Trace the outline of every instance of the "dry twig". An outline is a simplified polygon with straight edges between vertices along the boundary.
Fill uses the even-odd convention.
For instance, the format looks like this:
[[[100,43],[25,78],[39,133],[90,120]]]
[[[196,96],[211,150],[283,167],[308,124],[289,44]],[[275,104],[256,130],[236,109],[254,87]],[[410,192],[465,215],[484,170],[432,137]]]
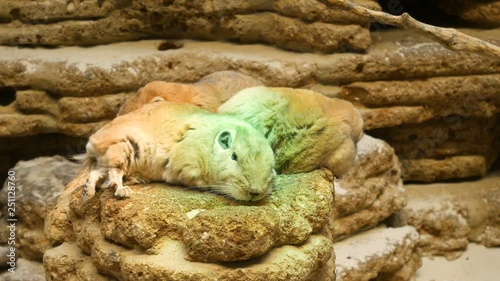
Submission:
[[[330,8],[339,8],[353,13],[361,17],[366,18],[373,22],[377,22],[394,26],[405,29],[410,29],[420,33],[436,41],[451,50],[458,51],[468,51],[490,56],[500,58],[500,47],[477,38],[466,35],[453,28],[445,28],[429,25],[416,20],[406,13],[399,16],[391,15],[384,12],[376,11],[363,7],[349,0],[317,0]]]

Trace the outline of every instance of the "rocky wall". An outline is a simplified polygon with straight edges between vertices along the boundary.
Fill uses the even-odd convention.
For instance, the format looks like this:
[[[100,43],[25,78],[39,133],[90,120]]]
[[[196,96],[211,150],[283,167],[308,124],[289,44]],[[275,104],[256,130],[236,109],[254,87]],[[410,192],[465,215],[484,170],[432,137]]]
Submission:
[[[262,202],[250,205],[231,201],[217,195],[184,188],[173,187],[158,183],[134,187],[133,198],[122,200],[114,198],[111,190],[101,190],[92,200],[81,194],[83,173],[66,187],[79,171],[79,165],[59,157],[44,157],[18,163],[14,169],[18,177],[19,207],[17,214],[18,256],[39,262],[43,256],[48,280],[62,280],[71,276],[80,280],[108,280],[109,275],[126,279],[146,280],[160,276],[172,276],[172,270],[160,264],[167,254],[170,261],[174,255],[176,268],[182,267],[185,271],[177,277],[187,281],[196,276],[218,276],[222,278],[283,278],[284,274],[300,280],[330,280],[335,269],[332,248],[340,247],[342,253],[366,241],[353,238],[344,243],[339,241],[376,225],[405,206],[406,198],[401,183],[398,162],[393,150],[384,142],[366,135],[360,140],[356,164],[346,177],[335,182],[329,173],[321,170],[306,174],[280,177],[272,196]],[[393,229],[371,232],[362,237],[387,240],[388,251],[372,248],[373,255],[359,250],[352,258],[360,261],[360,267],[352,267],[346,256],[336,263],[337,267],[346,267],[347,273],[340,280],[356,280],[355,276],[367,271],[364,278],[379,274],[396,277],[402,275],[406,281],[421,264],[416,242],[418,237],[414,229],[407,227],[401,230]],[[398,262],[385,266],[380,262],[391,254],[400,257]],[[0,235],[0,242],[5,245],[8,234],[5,225]],[[224,261],[241,259],[245,261],[217,264]],[[5,188],[0,195],[3,203],[7,194]],[[136,266],[139,261],[149,261],[147,265]],[[310,272],[322,268],[316,276]],[[334,189],[337,202],[332,204]],[[2,213],[0,226],[6,222]],[[134,271],[134,267],[141,268],[141,272]],[[193,271],[194,264],[201,269]],[[284,258],[294,254],[294,259]],[[302,271],[296,270],[298,263]]]
[[[438,7],[445,12],[450,15],[456,16],[472,25],[489,28],[500,26],[500,4],[498,1],[490,0],[482,0],[478,1],[468,0],[443,0],[433,3]]]
[[[372,34],[374,43],[365,54],[339,54],[295,53],[261,45],[247,45],[217,42],[147,40],[143,41],[118,43],[87,48],[67,47],[57,49],[0,47],[0,54],[10,54],[0,58],[3,67],[0,71],[0,91],[5,97],[0,110],[0,137],[7,138],[53,133],[79,138],[85,138],[112,119],[122,102],[144,84],[154,80],[181,82],[193,82],[210,73],[221,70],[236,70],[260,80],[269,86],[303,87],[312,89],[329,96],[340,97],[351,101],[359,107],[365,120],[365,130],[386,141],[394,147],[402,165],[402,178],[411,181],[435,181],[484,175],[497,157],[498,127],[499,81],[500,61],[471,53],[452,52],[434,42],[410,32],[396,31],[384,31]],[[477,31],[463,30],[493,43],[498,42],[499,30]],[[164,49],[164,45],[176,45],[177,49]],[[473,140],[477,133],[482,136],[478,142]]]
[[[419,246],[425,255],[442,255],[450,259],[456,259],[467,248],[469,241],[483,244],[488,247],[498,247],[500,243],[499,207],[500,203],[500,170],[488,174],[485,178],[454,183],[435,183],[427,185],[416,184],[406,185],[405,189],[408,196],[408,205],[393,218],[395,226],[412,225],[417,229],[420,235]]]
[[[365,51],[371,42],[367,21],[359,18],[351,13],[338,10],[331,10],[319,2],[312,0],[291,1],[287,0],[230,2],[217,0],[189,1],[180,0],[168,1],[109,0],[59,1],[22,1],[6,0],[0,7],[0,20],[5,21],[0,26],[0,45],[40,45],[45,46],[68,45],[93,45],[149,38],[186,38],[208,40],[226,40],[247,43],[264,43],[295,51],[311,51],[332,52],[350,50]],[[370,0],[356,0],[359,4],[380,11],[378,2]]]
[[[214,194],[157,183],[131,187],[134,195],[124,200],[114,199],[112,190],[102,190],[89,200],[82,192],[82,185],[88,171],[83,171],[64,191],[56,206],[46,218],[45,229],[47,237],[61,245],[44,252],[44,264],[47,280],[61,280],[71,278],[79,280],[106,280],[112,276],[121,280],[211,280],[215,278],[222,280],[286,280],[333,280],[334,270],[331,235],[332,231],[331,216],[333,193],[331,172],[320,170],[311,173],[278,177],[274,191],[269,198],[255,204],[236,202]]]

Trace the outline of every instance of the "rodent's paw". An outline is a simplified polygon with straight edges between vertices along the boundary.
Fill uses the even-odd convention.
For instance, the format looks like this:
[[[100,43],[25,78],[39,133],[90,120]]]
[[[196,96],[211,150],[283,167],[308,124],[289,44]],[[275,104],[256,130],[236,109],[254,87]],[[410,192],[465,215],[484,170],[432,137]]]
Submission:
[[[114,194],[115,197],[122,198],[130,197],[132,190],[127,186],[120,186],[122,187],[117,187],[117,188]]]
[[[96,185],[101,178],[102,176],[101,172],[98,170],[92,170],[89,172],[89,176],[84,186],[83,191],[84,194],[90,197],[92,197],[95,195],[96,189]]]
[[[93,197],[95,194],[95,187],[92,187],[87,184],[89,183],[86,183],[83,189],[83,194],[89,197]]]

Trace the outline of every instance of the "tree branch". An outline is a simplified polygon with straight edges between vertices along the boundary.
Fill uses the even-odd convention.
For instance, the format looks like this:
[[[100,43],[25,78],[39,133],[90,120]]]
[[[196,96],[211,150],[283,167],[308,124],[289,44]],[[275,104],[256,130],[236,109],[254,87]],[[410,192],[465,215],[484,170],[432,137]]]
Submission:
[[[366,18],[373,22],[377,22],[390,25],[404,29],[410,29],[422,34],[436,41],[451,50],[458,51],[467,51],[490,56],[500,59],[500,47],[477,38],[466,35],[453,28],[445,28],[429,25],[416,20],[406,13],[399,16],[390,15],[384,12],[376,11],[363,7],[348,0],[317,0],[330,8],[339,8],[348,11],[361,17]]]

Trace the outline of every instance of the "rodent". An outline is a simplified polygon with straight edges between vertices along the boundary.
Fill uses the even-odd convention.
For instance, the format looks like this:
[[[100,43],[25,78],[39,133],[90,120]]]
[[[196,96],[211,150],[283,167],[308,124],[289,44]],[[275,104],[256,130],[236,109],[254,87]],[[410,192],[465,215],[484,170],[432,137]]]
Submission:
[[[257,201],[267,196],[271,191],[275,174],[273,153],[265,137],[246,122],[231,117],[218,115],[199,108],[194,105],[162,101],[158,101],[146,105],[139,109],[116,118],[92,135],[87,142],[84,168],[89,167],[89,175],[84,190],[90,197],[95,195],[95,186],[107,178],[107,185],[116,187],[115,197],[130,197],[131,189],[123,185],[122,178],[131,183],[161,181],[171,184],[177,184],[221,193],[233,199],[245,201]]]
[[[363,135],[363,120],[359,111],[348,101],[327,97],[319,93],[304,89],[257,87],[253,87],[241,91],[221,106],[217,112],[235,117],[251,124],[267,138],[275,154],[276,172],[286,174],[308,172],[316,168],[325,167],[329,169],[338,177],[345,173],[354,163],[356,151],[356,144]]]
[[[119,116],[137,109],[154,100],[156,96],[168,101],[187,103],[193,104],[212,112],[216,112],[218,107],[241,90],[246,88],[263,85],[261,82],[247,75],[234,71],[218,71],[204,77],[199,81],[193,84],[172,83],[160,81],[154,81],[147,84],[138,90],[137,94],[126,100],[119,110],[117,115]]]

